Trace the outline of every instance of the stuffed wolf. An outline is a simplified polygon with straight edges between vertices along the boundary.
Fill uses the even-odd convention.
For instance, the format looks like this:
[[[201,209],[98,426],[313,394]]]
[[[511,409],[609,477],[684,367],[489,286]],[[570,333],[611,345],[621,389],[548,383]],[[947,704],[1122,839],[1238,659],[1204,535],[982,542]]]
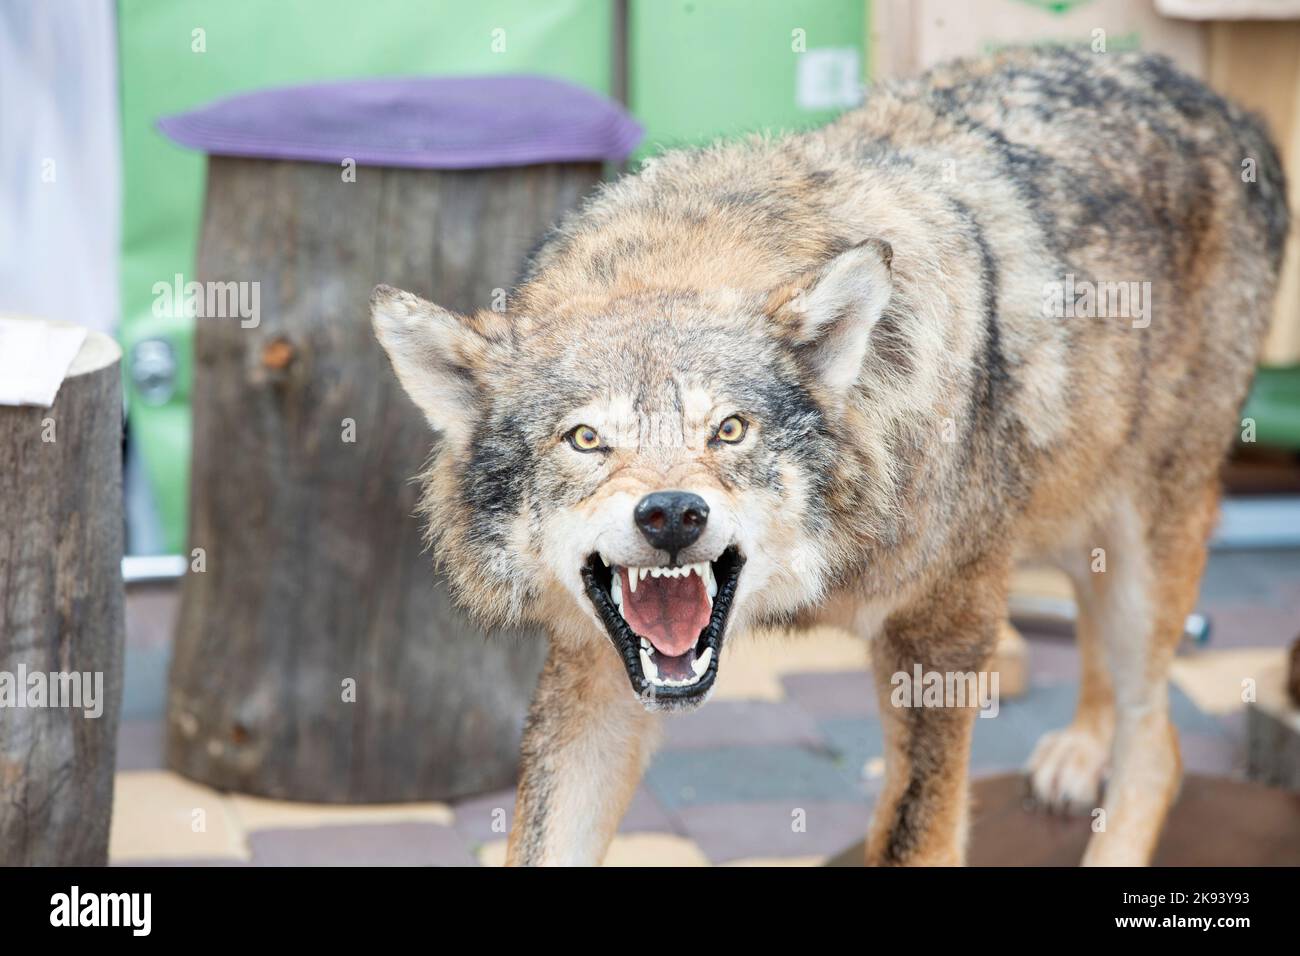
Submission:
[[[1092,837],[1085,863],[1134,865],[1148,860],[1181,774],[1165,674],[1197,590],[1216,507],[1218,471],[1233,437],[1268,317],[1289,218],[1278,159],[1261,125],[1158,57],[1059,50],[1009,52],[875,88],[862,108],[815,132],[669,153],[606,188],[547,237],[505,313],[456,314],[383,285],[372,296],[373,323],[402,384],[442,438],[425,479],[429,534],[459,600],[487,623],[543,622],[551,648],[528,719],[509,859],[515,864],[599,862],[651,754],[660,713],[701,704],[718,677],[721,649],[751,628],[795,626],[829,615],[867,637],[886,738],[886,780],[867,839],[871,863],[954,864],[963,861],[973,701],[891,707],[895,675],[976,673],[984,667],[1004,608],[1012,562],[1026,555],[1056,561],[1076,583],[1084,679],[1074,723],[1044,739],[1031,761],[1031,785],[1044,803],[1095,807],[1104,773],[1106,828]]]

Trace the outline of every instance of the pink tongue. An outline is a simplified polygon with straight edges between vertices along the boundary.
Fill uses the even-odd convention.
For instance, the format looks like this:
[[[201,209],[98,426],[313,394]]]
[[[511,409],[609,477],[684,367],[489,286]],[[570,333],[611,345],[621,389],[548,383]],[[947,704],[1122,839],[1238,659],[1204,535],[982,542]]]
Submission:
[[[630,588],[627,568],[620,568],[624,619],[634,632],[648,639],[659,653],[671,657],[677,657],[692,649],[710,618],[711,608],[704,581],[695,573],[674,577],[663,576],[656,578],[649,575],[643,580],[638,580],[635,592]]]

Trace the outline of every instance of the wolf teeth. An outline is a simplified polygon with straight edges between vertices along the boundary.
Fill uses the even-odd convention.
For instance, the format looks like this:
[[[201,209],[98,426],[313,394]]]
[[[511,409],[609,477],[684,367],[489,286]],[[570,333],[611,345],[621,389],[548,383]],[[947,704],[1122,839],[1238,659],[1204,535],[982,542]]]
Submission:
[[[649,652],[643,646],[639,651],[639,655],[642,668],[645,678],[654,684],[662,686],[664,682],[659,679],[657,666],[653,662]]]
[[[707,582],[712,581],[713,577],[710,563],[708,561],[676,567],[655,566],[651,567],[627,567],[629,583],[634,592],[636,582],[643,580],[648,576],[655,578],[666,577],[679,578],[695,573]]]
[[[692,662],[693,677],[676,680],[659,678],[658,669],[653,660],[653,648],[646,638],[641,638],[641,645],[639,649],[639,656],[644,676],[649,683],[657,687],[683,687],[695,684],[705,675],[713,656],[713,647],[706,648],[704,653]]]

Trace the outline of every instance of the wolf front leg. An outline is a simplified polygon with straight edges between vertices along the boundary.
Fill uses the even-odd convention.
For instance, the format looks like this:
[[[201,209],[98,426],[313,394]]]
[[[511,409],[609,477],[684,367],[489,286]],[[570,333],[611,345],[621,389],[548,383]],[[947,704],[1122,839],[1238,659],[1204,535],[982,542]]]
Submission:
[[[877,688],[885,743],[885,783],[873,817],[867,844],[867,862],[872,865],[961,865],[964,861],[967,828],[969,752],[973,722],[988,692],[996,703],[997,687],[986,668],[1005,607],[1005,574],[999,570],[945,585],[914,607],[892,615],[871,643],[872,671]],[[936,682],[942,682],[941,698],[935,699]]]
[[[554,636],[529,713],[522,742],[520,779],[507,856],[507,865],[596,865],[601,862],[658,740],[658,717],[646,711],[633,692],[621,662],[609,646],[590,643],[577,647]]]

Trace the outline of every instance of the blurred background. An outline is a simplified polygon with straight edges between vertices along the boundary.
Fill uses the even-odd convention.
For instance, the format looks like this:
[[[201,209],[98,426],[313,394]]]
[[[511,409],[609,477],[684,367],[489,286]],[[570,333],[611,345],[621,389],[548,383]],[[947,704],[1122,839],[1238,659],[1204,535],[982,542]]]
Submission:
[[[0,0],[0,312],[61,319],[113,333],[122,345],[126,400],[127,654],[111,857],[114,862],[347,863],[469,863],[501,860],[511,801],[507,767],[480,788],[419,786],[413,791],[295,789],[292,773],[276,773],[274,787],[253,782],[273,755],[230,756],[258,739],[257,717],[221,729],[212,767],[186,758],[169,734],[169,678],[182,602],[182,579],[196,573],[191,489],[213,478],[191,474],[192,463],[222,457],[194,448],[196,319],[157,306],[156,283],[213,275],[199,265],[201,236],[232,198],[208,183],[221,149],[186,148],[160,131],[158,121],[235,96],[302,84],[402,76],[546,76],[597,94],[645,131],[628,156],[591,156],[600,176],[615,176],[665,148],[757,131],[817,125],[858,104],[876,81],[915,74],[944,59],[1033,42],[1079,43],[1104,52],[1155,50],[1267,118],[1300,195],[1300,3],[1283,0],[583,0],[369,0],[117,0]],[[797,648],[778,642],[735,653],[714,702],[696,715],[674,720],[612,854],[615,862],[822,862],[861,835],[882,771],[879,731],[861,647],[849,636],[827,630]],[[1229,493],[1196,617],[1175,669],[1174,706],[1189,770],[1300,789],[1300,722],[1285,699],[1286,649],[1300,626],[1300,248],[1292,236],[1271,334],[1226,480]],[[991,778],[1020,768],[1040,733],[1069,722],[1078,674],[1070,633],[1073,610],[1065,582],[1028,567],[1018,581],[1001,652],[1004,703],[999,719],[978,722],[973,772]],[[1086,836],[1086,829],[1034,830],[1013,814],[988,826],[1020,827],[1016,853],[1053,852]],[[183,667],[218,667],[210,627]],[[356,755],[334,753],[328,773],[357,772]],[[356,733],[353,724],[321,717],[324,735]],[[510,686],[526,697],[535,651]],[[209,809],[205,831],[188,826],[195,807]],[[988,830],[975,855],[1007,844]],[[459,631],[469,626],[450,616],[437,626]],[[488,283],[468,305],[487,305]],[[510,752],[516,727],[494,749]],[[802,831],[790,823],[795,809],[808,820]]]

